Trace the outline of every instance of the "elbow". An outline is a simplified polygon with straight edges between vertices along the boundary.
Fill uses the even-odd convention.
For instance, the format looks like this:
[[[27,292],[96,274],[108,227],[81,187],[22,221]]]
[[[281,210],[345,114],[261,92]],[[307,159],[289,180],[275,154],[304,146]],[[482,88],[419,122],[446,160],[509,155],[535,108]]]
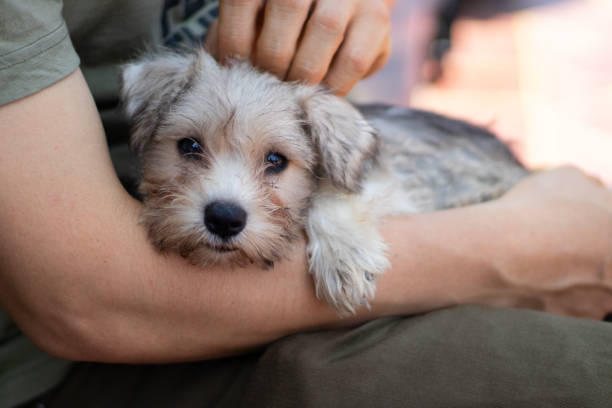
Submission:
[[[59,321],[51,322],[49,321],[43,324],[22,325],[23,331],[26,335],[39,349],[52,356],[60,359],[74,361],[98,361],[88,345],[90,342],[87,337],[75,330],[72,323],[68,323],[69,318]]]
[[[108,332],[109,318],[102,320],[100,313],[91,313],[89,305],[82,304],[78,307],[67,302],[52,308],[39,308],[19,316],[14,316],[16,322],[26,336],[40,349],[49,355],[65,360],[78,361],[114,362],[119,359],[115,352],[115,342],[107,333],[113,333],[112,329]]]

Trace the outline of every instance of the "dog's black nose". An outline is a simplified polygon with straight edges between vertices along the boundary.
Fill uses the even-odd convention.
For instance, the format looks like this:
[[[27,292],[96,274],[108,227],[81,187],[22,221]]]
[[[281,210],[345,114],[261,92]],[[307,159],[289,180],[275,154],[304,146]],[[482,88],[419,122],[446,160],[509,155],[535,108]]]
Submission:
[[[243,230],[246,224],[247,214],[241,207],[229,202],[216,201],[206,205],[204,212],[204,222],[208,230],[212,233],[224,239],[229,238],[238,234]]]

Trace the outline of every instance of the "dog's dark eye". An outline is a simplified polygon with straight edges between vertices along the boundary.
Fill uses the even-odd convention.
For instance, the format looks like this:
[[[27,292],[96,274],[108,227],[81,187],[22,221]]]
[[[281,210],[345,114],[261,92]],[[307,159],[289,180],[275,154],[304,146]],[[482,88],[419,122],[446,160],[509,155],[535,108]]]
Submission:
[[[272,173],[276,174],[281,172],[287,167],[288,161],[286,157],[279,153],[271,152],[266,155],[265,161],[269,165],[266,169],[266,173]]]
[[[198,141],[194,139],[190,138],[182,138],[177,143],[178,150],[181,155],[188,157],[198,157],[195,155],[202,153],[202,149]]]

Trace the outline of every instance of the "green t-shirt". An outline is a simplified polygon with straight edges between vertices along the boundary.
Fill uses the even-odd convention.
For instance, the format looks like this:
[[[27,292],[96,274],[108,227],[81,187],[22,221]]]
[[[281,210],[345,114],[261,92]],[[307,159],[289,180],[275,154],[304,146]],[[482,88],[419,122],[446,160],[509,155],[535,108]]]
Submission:
[[[169,46],[203,38],[208,27],[217,16],[217,0],[98,0],[94,1],[62,0],[0,0],[0,106],[34,93],[64,78],[80,66],[100,110],[103,121],[111,123],[118,118],[115,109],[118,98],[119,82],[118,65],[137,55],[148,45],[162,43]],[[52,357],[39,350],[23,335],[5,312],[0,309],[0,408],[12,406],[28,400],[56,385],[68,370],[70,363]]]

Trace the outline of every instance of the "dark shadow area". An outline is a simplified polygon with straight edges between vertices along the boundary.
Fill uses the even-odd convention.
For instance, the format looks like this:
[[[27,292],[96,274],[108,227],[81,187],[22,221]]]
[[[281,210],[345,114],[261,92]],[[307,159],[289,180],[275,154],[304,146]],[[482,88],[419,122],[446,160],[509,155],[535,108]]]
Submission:
[[[463,0],[458,2],[461,3],[460,15],[471,18],[483,19],[487,19],[499,14],[515,12],[531,8],[549,6],[574,0],[489,0]]]
[[[126,143],[118,143],[110,146],[110,154],[112,162],[118,177],[121,183],[128,193],[138,200],[142,200],[142,196],[138,193],[139,177],[139,164],[137,156],[131,152]]]

